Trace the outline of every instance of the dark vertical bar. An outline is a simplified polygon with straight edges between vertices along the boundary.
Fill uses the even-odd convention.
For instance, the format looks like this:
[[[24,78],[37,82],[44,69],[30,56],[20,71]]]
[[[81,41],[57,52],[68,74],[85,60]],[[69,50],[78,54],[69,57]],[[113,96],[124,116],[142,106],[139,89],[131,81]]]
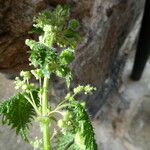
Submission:
[[[131,76],[131,79],[136,81],[140,79],[142,75],[144,69],[147,61],[149,57],[150,53],[150,0],[146,0],[145,8],[144,13],[144,14],[143,18],[140,32],[139,39],[136,52],[134,64]]]

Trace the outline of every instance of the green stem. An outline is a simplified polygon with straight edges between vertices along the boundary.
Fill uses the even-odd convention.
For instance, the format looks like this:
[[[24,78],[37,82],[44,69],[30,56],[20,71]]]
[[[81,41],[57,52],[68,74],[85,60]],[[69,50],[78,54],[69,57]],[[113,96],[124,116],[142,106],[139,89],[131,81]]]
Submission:
[[[42,124],[43,130],[43,150],[51,150],[50,136],[50,133],[49,122],[46,123],[46,122]]]
[[[51,150],[50,135],[50,131],[49,124],[50,126],[49,118],[47,118],[45,122],[42,122],[42,126],[43,138],[43,150]],[[44,77],[43,88],[42,103],[42,116],[47,117],[48,113],[48,91],[49,79],[46,77]]]
[[[67,104],[64,104],[58,107],[55,107],[57,108],[53,111],[57,111],[64,108],[68,106],[72,106],[73,108],[74,104],[69,104],[71,103]]]
[[[42,87],[42,79],[40,77],[39,81],[40,91],[40,99],[39,97],[40,101],[40,107],[42,105],[42,101],[41,97],[42,97],[41,91]]]
[[[38,115],[40,116],[41,114],[36,105],[31,101],[29,97],[25,96],[25,97],[28,101],[33,107]]]

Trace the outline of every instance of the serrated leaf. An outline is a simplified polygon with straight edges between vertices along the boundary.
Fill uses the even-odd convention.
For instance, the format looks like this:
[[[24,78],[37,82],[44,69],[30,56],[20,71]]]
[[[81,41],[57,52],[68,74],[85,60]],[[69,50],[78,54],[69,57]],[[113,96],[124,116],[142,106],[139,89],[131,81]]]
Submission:
[[[64,6],[65,7],[63,7],[59,5],[58,5],[54,11],[53,12],[47,11],[49,10],[44,11],[38,15],[38,16],[34,18],[34,23],[35,21],[34,27],[42,28],[43,29],[45,25],[49,25],[51,24],[53,26],[58,26],[59,28],[63,27],[66,23],[66,22],[69,18],[70,14],[69,12],[69,8]]]
[[[77,141],[80,142],[75,144],[77,144],[82,147],[83,147],[83,144],[85,148],[82,150],[97,150],[97,146],[96,141],[94,137],[94,133],[92,125],[87,113],[84,107],[80,103],[76,102],[77,103],[73,103],[76,105],[74,111],[75,116],[76,120],[75,118],[77,124],[76,129],[76,134],[79,134],[81,139]],[[76,140],[75,138],[75,142],[77,142]]]
[[[28,40],[30,39],[26,40],[26,45],[27,45],[32,49],[29,51],[30,55],[29,60],[30,60],[34,67],[41,67],[39,68],[45,70],[48,68],[45,68],[48,64],[51,65],[55,64],[57,60],[57,55],[54,48],[50,47],[52,48],[50,48],[42,43],[34,41],[35,40]]]
[[[43,34],[44,33],[42,29],[38,27],[37,28],[33,26],[31,29],[32,30],[27,33],[31,34],[35,33],[38,34]]]
[[[68,113],[70,113],[71,118],[68,117],[67,119],[64,117],[63,116],[62,122],[66,123],[61,127],[61,130],[64,135],[64,139],[67,133],[71,134],[74,141],[74,144],[78,146],[80,149],[81,150],[97,150],[97,146],[92,125],[87,113],[84,106],[82,106],[79,102],[75,101],[70,101],[70,106],[69,106],[66,108]]]
[[[2,123],[10,126],[16,130],[16,134],[20,134],[23,139],[23,140],[28,141],[27,132],[32,121],[34,116],[35,116],[35,112],[33,108],[29,102],[28,102],[24,96],[25,92],[24,94],[20,93],[17,93],[15,96],[11,97],[7,100],[6,100],[1,104],[0,105],[0,116],[2,116]],[[38,103],[37,94],[36,92],[33,92],[33,95],[35,98],[36,103]]]
[[[63,135],[58,135],[61,137],[59,137],[57,145],[56,150],[81,150],[79,146],[74,143],[74,134],[73,134],[69,132],[67,134]]]
[[[63,50],[60,54],[59,56],[60,62],[60,63],[64,65],[68,65],[73,61],[75,57],[74,56],[74,51],[71,49],[65,49],[67,50]]]

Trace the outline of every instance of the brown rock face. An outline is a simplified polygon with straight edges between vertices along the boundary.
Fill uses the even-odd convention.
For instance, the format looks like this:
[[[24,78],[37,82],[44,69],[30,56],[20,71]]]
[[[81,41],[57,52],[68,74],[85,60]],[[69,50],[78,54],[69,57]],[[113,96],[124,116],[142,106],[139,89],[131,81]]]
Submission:
[[[141,0],[137,1],[133,0],[117,0],[113,1],[105,0],[97,0],[93,1],[89,0],[89,2],[86,1],[87,5],[83,4],[79,10],[84,6],[87,10],[88,14],[83,14],[86,16],[82,16],[82,29],[86,35],[85,36],[85,43],[81,46],[79,48],[77,52],[77,57],[75,62],[73,66],[74,68],[76,77],[79,82],[89,83],[97,87],[99,87],[106,76],[108,76],[110,69],[114,64],[114,62],[119,54],[121,48],[128,35],[131,31],[135,24],[139,16],[142,12],[144,2]]]
[[[19,65],[26,63],[28,59],[27,58],[27,49],[24,43],[25,39],[29,38],[28,33],[32,25],[32,20],[34,15],[39,11],[45,8],[46,8],[46,4],[44,1],[38,0],[34,1],[26,0],[19,0],[21,1],[14,0],[10,0],[4,1],[6,0],[0,0],[0,68],[3,69],[9,68],[13,68]]]
[[[113,89],[115,89],[119,84],[121,75],[126,59],[128,52],[132,49],[135,44],[135,40],[138,32],[135,30],[139,29],[141,18],[143,11],[145,1],[141,0],[95,0],[91,1],[91,0],[86,1],[76,1],[75,9],[79,8],[78,13],[84,9],[85,14],[81,12],[81,18],[82,26],[82,30],[85,34],[85,40],[83,44],[79,48],[77,51],[76,59],[73,65],[74,74],[75,78],[75,83],[90,84],[97,87],[97,90],[93,96],[89,98],[87,102],[89,109],[94,115],[110,95]],[[138,21],[138,26],[136,25]]]
[[[66,3],[70,5],[73,16],[79,20],[81,24],[81,33],[84,37],[84,41],[79,46],[76,52],[76,59],[72,66],[74,74],[74,84],[90,84],[97,87],[97,90],[93,96],[87,102],[90,110],[94,115],[109,95],[113,88],[119,85],[117,84],[120,78],[119,78],[126,59],[126,52],[133,48],[138,31],[131,40],[130,37],[130,33],[137,29],[134,28],[137,22],[139,21],[138,29],[140,25],[140,19],[139,19],[142,15],[143,10],[145,1],[143,0],[44,0],[18,0],[20,1],[14,0],[0,0],[0,68],[3,69],[14,68],[17,66],[22,64],[26,64],[27,60],[27,49],[24,45],[24,40],[28,37],[27,32],[29,31],[32,24],[32,19],[35,14],[39,11],[47,7],[52,6],[54,7],[58,4],[64,4]]]

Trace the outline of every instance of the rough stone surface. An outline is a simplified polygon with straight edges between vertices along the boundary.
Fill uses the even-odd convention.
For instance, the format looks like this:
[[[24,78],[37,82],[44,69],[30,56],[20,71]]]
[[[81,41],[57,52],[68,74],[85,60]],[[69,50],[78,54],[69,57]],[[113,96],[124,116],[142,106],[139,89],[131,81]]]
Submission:
[[[76,59],[72,65],[74,73],[74,84],[90,84],[97,87],[97,91],[87,102],[90,112],[95,114],[100,107],[106,100],[112,90],[115,87],[119,85],[119,80],[126,58],[127,51],[129,51],[134,45],[137,34],[134,36],[133,40],[126,41],[132,30],[133,30],[136,23],[142,15],[145,0],[44,0],[31,0],[33,1],[25,0],[19,0],[21,1],[13,0],[7,0],[9,1],[0,0],[0,22],[1,20],[0,29],[0,65],[1,71],[6,72],[6,71],[10,72],[20,65],[26,64],[27,60],[26,48],[24,45],[24,40],[28,37],[27,32],[30,28],[32,24],[32,19],[35,14],[41,10],[47,7],[52,6],[54,7],[58,4],[64,4],[66,3],[70,5],[73,16],[79,20],[81,24],[81,33],[85,40],[79,46],[76,52]],[[140,26],[139,23],[138,30]]]
[[[94,124],[95,127],[97,140],[99,147],[100,150],[148,150],[150,149],[150,145],[148,141],[150,138],[150,112],[148,108],[149,108],[150,100],[149,102],[150,94],[149,95],[150,87],[150,82],[149,78],[150,74],[150,62],[148,62],[142,78],[139,82],[135,82],[131,81],[128,77],[131,71],[132,67],[133,59],[130,58],[127,62],[126,65],[122,78],[123,80],[122,87],[121,85],[120,89],[113,93],[113,94],[99,112],[96,116]]]
[[[77,10],[80,19],[81,18],[83,34],[85,34],[85,40],[83,44],[79,46],[78,51],[77,49],[76,59],[73,65],[74,74],[75,78],[75,83],[89,84],[93,85],[97,87],[97,91],[94,96],[90,97],[87,104],[91,113],[95,114],[100,107],[106,100],[109,95],[113,89],[119,85],[120,81],[119,81],[125,61],[126,61],[126,56],[133,47],[138,33],[137,31],[133,38],[132,36],[132,40],[128,40],[131,33],[140,28],[140,24],[141,18],[143,12],[144,2],[143,0],[98,0],[92,0],[94,1],[89,0],[85,1],[83,0],[81,1],[74,1],[76,5],[75,4],[75,9],[79,9]],[[137,26],[137,22],[139,23]],[[83,9],[86,8],[86,10]]]
[[[46,3],[42,0],[31,0],[33,1],[27,0],[10,0],[4,1],[6,0],[0,0],[0,68],[3,69],[13,68],[17,66],[18,65],[27,64],[27,48],[24,43],[25,39],[29,38],[28,31],[31,29],[33,16],[37,14],[37,12],[41,11],[42,9],[46,8]]]

